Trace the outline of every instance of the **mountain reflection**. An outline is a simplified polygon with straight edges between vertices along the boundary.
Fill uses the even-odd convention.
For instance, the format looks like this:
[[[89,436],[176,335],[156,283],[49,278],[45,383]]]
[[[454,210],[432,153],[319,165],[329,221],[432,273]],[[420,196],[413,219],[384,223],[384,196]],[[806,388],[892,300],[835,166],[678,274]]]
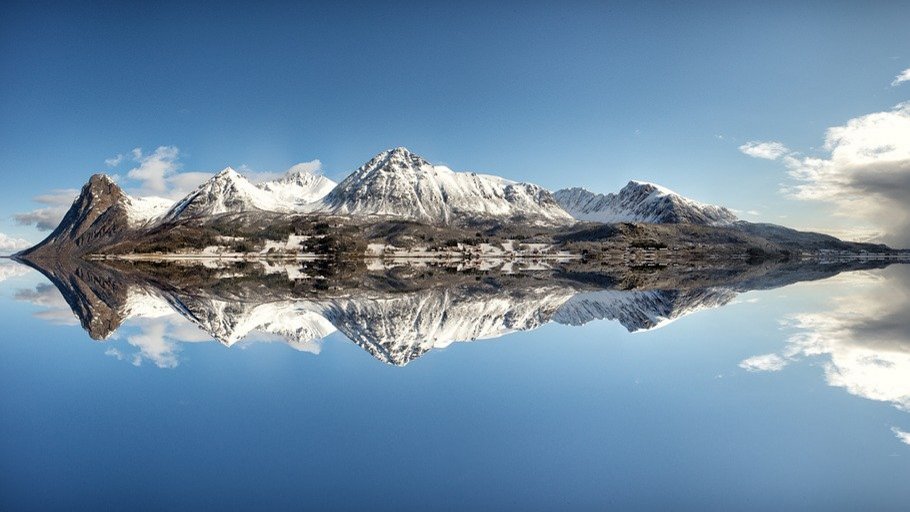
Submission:
[[[717,268],[609,267],[595,273],[542,265],[459,268],[413,263],[348,265],[333,261],[293,262],[256,261],[189,263],[58,260],[51,262],[27,262],[53,282],[59,294],[46,284],[18,292],[15,298],[46,306],[41,316],[55,322],[76,319],[94,340],[109,339],[129,319],[139,333],[126,333],[126,341],[139,351],[131,355],[110,347],[108,354],[137,364],[144,358],[163,368],[178,365],[178,343],[217,340],[228,347],[246,339],[284,342],[297,350],[319,353],[321,339],[338,331],[380,361],[402,366],[431,350],[446,347],[452,343],[488,339],[537,328],[549,322],[578,327],[594,320],[614,320],[631,332],[657,328],[690,313],[731,303],[739,293],[830,277],[847,270],[879,268],[886,263],[870,261],[834,262],[779,262],[756,265],[734,263]],[[817,343],[799,341],[794,337],[786,353],[761,356],[742,362],[747,369],[773,369],[802,354],[820,350]],[[880,323],[856,326],[887,333],[890,318],[882,318]],[[890,341],[906,363],[906,338]],[[888,399],[906,406],[907,394]],[[794,319],[800,325],[810,325],[811,319]],[[893,327],[907,329],[899,320]]]

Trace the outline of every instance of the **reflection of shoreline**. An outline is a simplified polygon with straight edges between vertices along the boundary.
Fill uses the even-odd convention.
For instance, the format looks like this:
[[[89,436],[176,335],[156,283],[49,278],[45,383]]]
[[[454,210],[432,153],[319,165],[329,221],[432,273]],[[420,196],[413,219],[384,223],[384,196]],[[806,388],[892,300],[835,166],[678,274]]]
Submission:
[[[895,266],[876,273],[857,273],[844,280],[848,284],[830,299],[830,309],[826,311],[794,314],[787,317],[784,325],[791,333],[782,349],[778,352],[750,357],[740,363],[740,367],[750,371],[776,372],[784,370],[789,364],[806,359],[821,360],[826,384],[842,388],[850,394],[871,400],[889,403],[900,410],[910,412],[910,269],[905,266]],[[906,443],[910,438],[903,430],[894,427],[895,434]]]

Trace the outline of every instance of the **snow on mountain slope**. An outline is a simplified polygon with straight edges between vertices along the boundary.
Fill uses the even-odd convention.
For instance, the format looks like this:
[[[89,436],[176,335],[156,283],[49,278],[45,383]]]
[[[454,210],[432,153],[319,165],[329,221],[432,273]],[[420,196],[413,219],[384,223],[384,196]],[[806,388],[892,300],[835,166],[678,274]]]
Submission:
[[[227,167],[174,205],[163,218],[165,222],[183,218],[204,217],[227,213],[258,211],[285,212],[290,210],[291,206],[287,203],[282,201],[272,193],[256,186],[231,168]]]
[[[318,201],[337,185],[323,176],[298,168],[292,168],[284,177],[256,185],[252,183],[229,166],[177,203],[162,217],[162,221],[171,221],[181,218],[206,217],[227,213],[235,213],[257,211],[277,212],[281,213],[307,211]]]
[[[435,166],[404,148],[400,147],[382,152],[345,179],[324,198],[324,210],[337,214],[386,216],[446,225],[461,220],[523,220],[531,223],[554,225],[572,223],[573,219],[556,203],[549,191],[532,184],[518,183],[494,176],[454,171],[444,166]]]
[[[660,223],[683,223],[717,225],[729,224],[738,220],[728,208],[705,204],[686,198],[666,188],[650,183],[638,181],[631,181],[616,194],[596,194],[581,188],[562,189],[554,193],[555,200],[577,220],[608,223],[625,222]]]
[[[131,227],[138,227],[152,223],[164,216],[174,204],[173,200],[154,196],[140,197],[128,196],[126,200],[126,211],[128,220]]]
[[[331,191],[337,184],[333,181],[323,176],[304,169],[304,164],[298,164],[290,169],[285,176],[279,179],[262,183],[258,187],[272,194],[280,202],[298,208],[305,206],[321,199]]]

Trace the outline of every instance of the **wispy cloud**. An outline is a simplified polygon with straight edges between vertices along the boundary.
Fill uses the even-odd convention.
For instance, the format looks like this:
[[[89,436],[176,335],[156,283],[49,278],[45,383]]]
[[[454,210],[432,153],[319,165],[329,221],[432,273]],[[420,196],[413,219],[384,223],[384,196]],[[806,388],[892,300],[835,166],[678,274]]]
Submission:
[[[739,363],[739,367],[751,372],[774,372],[782,370],[788,364],[788,360],[774,353],[750,357],[744,360]]]
[[[104,160],[106,166],[110,168],[115,167],[121,164],[124,158],[123,154],[118,154],[115,156]]]
[[[72,325],[78,325],[78,320],[72,310],[56,287],[48,283],[40,283],[32,289],[20,289],[13,295],[16,300],[27,302],[43,308],[42,310],[34,313],[35,317],[57,324]]]
[[[892,82],[890,86],[894,87],[904,82],[910,81],[910,68],[904,70],[899,74],[895,78]]]
[[[771,160],[775,160],[788,153],[789,149],[782,143],[774,141],[750,141],[738,147],[741,152],[751,157]]]
[[[18,224],[28,226],[34,226],[41,230],[52,230],[57,226],[80,191],[73,189],[56,189],[48,193],[37,196],[32,199],[36,202],[46,206],[28,212],[20,213],[14,215],[14,219]]]
[[[910,433],[902,430],[896,427],[892,427],[892,431],[900,441],[910,446]]]

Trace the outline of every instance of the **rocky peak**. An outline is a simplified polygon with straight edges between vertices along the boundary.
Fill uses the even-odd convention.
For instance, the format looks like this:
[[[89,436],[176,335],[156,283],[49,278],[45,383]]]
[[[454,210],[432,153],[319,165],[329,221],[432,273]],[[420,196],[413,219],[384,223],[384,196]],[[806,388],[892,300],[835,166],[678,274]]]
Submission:
[[[127,206],[129,198],[111,178],[103,174],[94,174],[82,188],[79,195],[55,230],[43,242],[19,254],[24,255],[36,255],[51,252],[55,254],[66,253],[85,253],[102,243],[110,240],[121,232],[129,228]]]

